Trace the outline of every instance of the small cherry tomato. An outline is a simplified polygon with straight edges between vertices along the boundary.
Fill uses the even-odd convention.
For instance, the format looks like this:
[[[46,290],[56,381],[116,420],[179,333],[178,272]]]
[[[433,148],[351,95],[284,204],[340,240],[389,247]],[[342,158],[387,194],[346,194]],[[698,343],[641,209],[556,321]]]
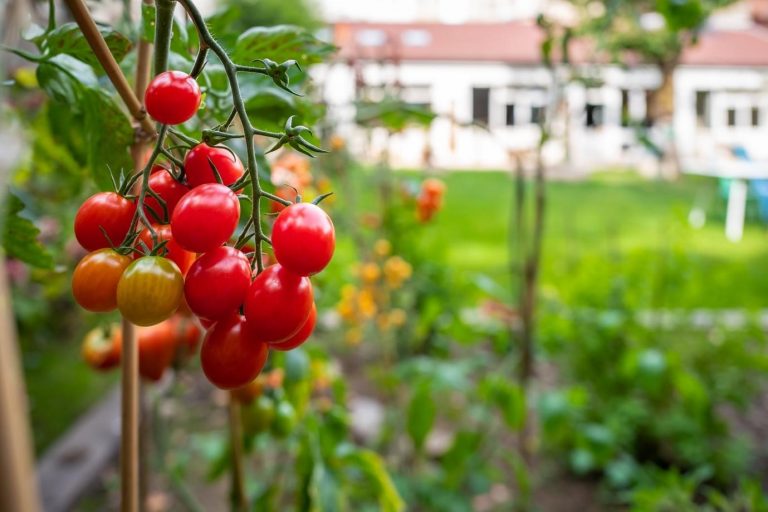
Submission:
[[[201,92],[199,86],[194,78],[187,74],[179,71],[166,71],[157,75],[149,84],[145,93],[145,107],[149,115],[160,123],[174,125],[183,123],[193,117],[201,104]]]
[[[273,342],[284,341],[296,333],[305,323],[310,313],[313,302],[312,288],[309,279],[290,272],[279,264],[268,267],[255,278],[248,291],[245,302],[245,315],[247,319],[247,329],[254,338],[267,342]]]
[[[182,248],[192,252],[202,253],[210,251],[226,242],[234,233],[239,219],[240,207],[237,197],[233,191],[222,184],[203,184],[189,191],[177,204],[171,219],[171,224],[173,237]]]
[[[120,278],[117,289],[117,304],[120,311],[127,320],[139,326],[148,326],[156,324],[170,317],[178,309],[183,293],[183,277],[176,264],[169,260],[158,256],[144,256],[131,263]]]
[[[244,330],[245,318],[236,313],[229,317],[216,323],[208,332],[203,342],[201,350],[201,365],[204,373],[210,382],[221,389],[234,389],[245,385],[254,380],[261,370],[266,362],[268,354],[268,345],[253,339]]]
[[[189,269],[196,259],[196,254],[185,250],[173,239],[171,225],[152,225],[155,231],[159,242],[167,241],[165,247],[167,250],[164,257],[172,261],[176,264],[183,275],[186,275]],[[143,242],[150,251],[153,249],[154,245],[153,239],[148,228],[144,228],[141,232],[135,245],[140,249],[139,241]],[[136,258],[142,257],[138,253],[134,253]]]
[[[120,363],[121,347],[120,343],[115,343],[114,338],[115,332],[119,332],[119,326],[113,325],[108,330],[100,327],[92,330],[87,333],[82,343],[81,350],[81,354],[86,363],[93,368],[99,370],[107,370],[116,367]]]
[[[260,375],[256,378],[246,385],[233,389],[231,393],[238,401],[244,404],[249,404],[253,402],[253,400],[261,395],[263,391],[263,383]]]
[[[117,306],[117,291],[118,283],[124,271],[131,264],[131,257],[122,255],[111,249],[100,249],[85,256],[78,264],[73,273],[72,284],[72,293],[77,303],[86,310],[97,312],[106,312],[114,310]]]
[[[147,379],[154,381],[159,381],[167,368],[171,365],[175,354],[177,333],[176,324],[172,318],[158,324],[147,327],[139,327],[136,332],[138,344],[139,370],[140,375]]]
[[[196,353],[198,344],[201,340],[202,334],[202,329],[191,318],[183,317],[177,313],[171,319],[174,323],[174,328],[177,352],[184,356],[190,356]]]
[[[208,183],[217,183],[211,164],[215,167],[221,178],[224,185],[231,185],[244,175],[245,171],[242,163],[235,153],[226,148],[217,146],[212,147],[202,142],[187,152],[184,161],[184,167],[188,183],[193,187]]]
[[[113,246],[117,247],[122,243],[130,228],[136,208],[136,204],[114,192],[101,192],[90,197],[80,206],[74,221],[74,229],[76,237],[81,246],[87,250],[92,251]]]
[[[144,200],[144,210],[148,219],[160,222],[168,222],[172,215],[177,203],[190,189],[185,185],[177,181],[169,172],[163,170],[150,175],[148,184],[150,189],[162,198],[165,203],[168,216],[164,219],[163,212],[163,208],[157,199],[149,194],[147,194]]]
[[[333,223],[328,215],[319,207],[310,203],[298,203],[286,207],[278,216],[274,224],[272,234],[272,244],[277,261],[285,268],[299,275],[305,276],[312,275],[319,272],[325,268],[332,258],[335,246],[335,235]]]
[[[279,197],[283,199],[287,200],[291,202],[295,202],[298,194],[296,190],[288,186],[280,186],[275,189],[274,194]],[[270,208],[273,213],[278,213],[284,210],[287,206],[279,202],[275,201],[271,201],[271,205]]]
[[[165,371],[172,363],[176,348],[177,324],[176,318],[174,317],[154,325],[146,327],[137,327],[135,331],[138,355],[139,372],[142,377],[156,382],[161,379]],[[112,339],[113,343],[120,348],[123,344],[122,331],[118,328],[113,330]]]
[[[270,348],[280,351],[286,351],[294,349],[301,345],[311,336],[316,324],[317,312],[315,304],[313,304],[308,318],[298,332],[286,340],[281,342],[274,343],[270,343]]]
[[[187,274],[184,287],[186,300],[193,313],[206,319],[217,320],[228,316],[241,307],[251,283],[251,268],[247,257],[240,251],[232,247],[220,246],[204,254],[194,262]]]

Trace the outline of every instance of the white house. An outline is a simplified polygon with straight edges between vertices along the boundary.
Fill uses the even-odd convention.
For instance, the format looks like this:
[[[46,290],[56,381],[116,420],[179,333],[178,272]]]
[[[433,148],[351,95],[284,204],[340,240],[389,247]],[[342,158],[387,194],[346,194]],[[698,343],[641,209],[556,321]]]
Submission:
[[[360,156],[374,158],[387,144],[392,165],[403,167],[423,166],[427,144],[433,166],[444,168],[503,168],[509,165],[508,150],[533,148],[539,137],[538,121],[551,93],[551,76],[540,62],[541,32],[532,20],[515,20],[502,22],[450,24],[429,22],[389,23],[338,22],[333,25],[333,40],[341,48],[335,63],[314,70],[336,125]],[[743,146],[754,159],[768,160],[768,28],[745,18],[744,13],[736,9],[703,32],[698,45],[687,50],[675,76],[675,114],[672,133],[655,133],[655,137],[672,137],[684,166],[702,165],[736,145]],[[648,163],[654,159],[637,141],[632,123],[644,120],[647,92],[656,88],[661,78],[655,68],[641,65],[626,68],[614,65],[596,64],[586,45],[576,46],[573,57],[583,72],[599,79],[595,88],[571,81],[565,91],[567,111],[559,114],[556,125],[560,137],[545,148],[550,163],[568,163],[568,168],[585,170],[606,166]],[[382,130],[374,130],[369,134],[355,126],[353,101],[363,96],[375,100],[397,84],[405,101],[429,105],[439,116],[429,130],[409,129],[388,139]],[[465,125],[474,120],[487,124],[491,132]]]

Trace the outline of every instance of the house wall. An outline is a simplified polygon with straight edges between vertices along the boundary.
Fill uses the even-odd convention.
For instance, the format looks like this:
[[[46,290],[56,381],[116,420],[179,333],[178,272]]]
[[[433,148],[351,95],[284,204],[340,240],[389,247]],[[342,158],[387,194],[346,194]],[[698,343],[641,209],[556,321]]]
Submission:
[[[403,99],[428,103],[439,116],[427,133],[421,129],[409,129],[388,139],[383,130],[362,131],[354,126],[355,73],[343,63],[315,70],[316,76],[324,85],[324,94],[332,117],[340,133],[350,141],[351,149],[364,158],[376,159],[388,145],[391,163],[398,167],[418,167],[424,165],[425,144],[430,144],[433,166],[453,169],[502,168],[509,165],[508,150],[533,149],[539,141],[539,128],[531,119],[533,107],[546,105],[549,101],[550,74],[541,66],[513,66],[496,62],[407,62],[398,67],[373,63],[362,65],[360,72],[367,86],[373,89],[397,81],[403,85]],[[768,69],[697,67],[681,67],[675,75],[675,97],[674,138],[679,157],[685,166],[709,165],[735,145],[743,145],[754,159],[768,159]],[[582,74],[600,79],[601,86],[585,87],[582,83],[572,82],[564,89],[568,112],[560,112],[554,123],[555,140],[544,149],[548,163],[582,171],[611,166],[650,166],[654,158],[637,140],[635,128],[621,125],[624,116],[639,124],[645,118],[646,91],[656,88],[661,78],[653,67],[622,68],[607,65],[598,69],[582,70]],[[489,88],[489,131],[466,125],[472,121],[472,88]],[[587,126],[587,104],[599,108],[601,122],[596,126]],[[651,139],[664,147],[673,132],[655,129],[650,132]],[[697,91],[706,93],[708,106],[704,122],[696,107]],[[507,104],[515,105],[514,125],[506,126]]]

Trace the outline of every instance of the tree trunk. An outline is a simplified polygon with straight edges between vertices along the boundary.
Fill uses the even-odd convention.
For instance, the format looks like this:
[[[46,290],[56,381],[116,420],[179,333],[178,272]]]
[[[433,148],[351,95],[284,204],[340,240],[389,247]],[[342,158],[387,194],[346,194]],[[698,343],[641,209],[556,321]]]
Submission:
[[[674,75],[678,62],[678,57],[671,61],[658,63],[658,67],[661,77],[661,82],[660,86],[648,94],[647,117],[653,130],[656,135],[655,139],[660,143],[662,154],[659,160],[659,177],[675,180],[679,178],[681,171],[681,167],[674,137],[674,114],[675,110],[674,99]]]

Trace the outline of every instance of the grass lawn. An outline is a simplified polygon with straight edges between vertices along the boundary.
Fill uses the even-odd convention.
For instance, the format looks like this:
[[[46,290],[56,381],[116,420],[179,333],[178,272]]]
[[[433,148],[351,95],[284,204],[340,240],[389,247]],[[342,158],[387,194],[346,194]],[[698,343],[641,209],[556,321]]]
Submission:
[[[617,288],[624,289],[624,297],[637,307],[733,307],[760,308],[768,305],[768,275],[764,270],[768,257],[768,239],[764,228],[756,221],[749,222],[741,243],[730,243],[724,236],[724,205],[713,179],[685,178],[677,183],[646,181],[625,173],[597,175],[588,181],[549,183],[549,190],[542,280],[545,294],[574,305],[601,306]],[[448,188],[444,210],[436,218],[433,236],[439,240],[455,240],[445,250],[448,261],[466,277],[482,272],[504,284],[508,253],[506,233],[511,202],[512,184],[507,174],[497,172],[456,172],[442,176]],[[687,217],[693,207],[702,207],[707,215],[706,225],[700,229],[691,228]]]

